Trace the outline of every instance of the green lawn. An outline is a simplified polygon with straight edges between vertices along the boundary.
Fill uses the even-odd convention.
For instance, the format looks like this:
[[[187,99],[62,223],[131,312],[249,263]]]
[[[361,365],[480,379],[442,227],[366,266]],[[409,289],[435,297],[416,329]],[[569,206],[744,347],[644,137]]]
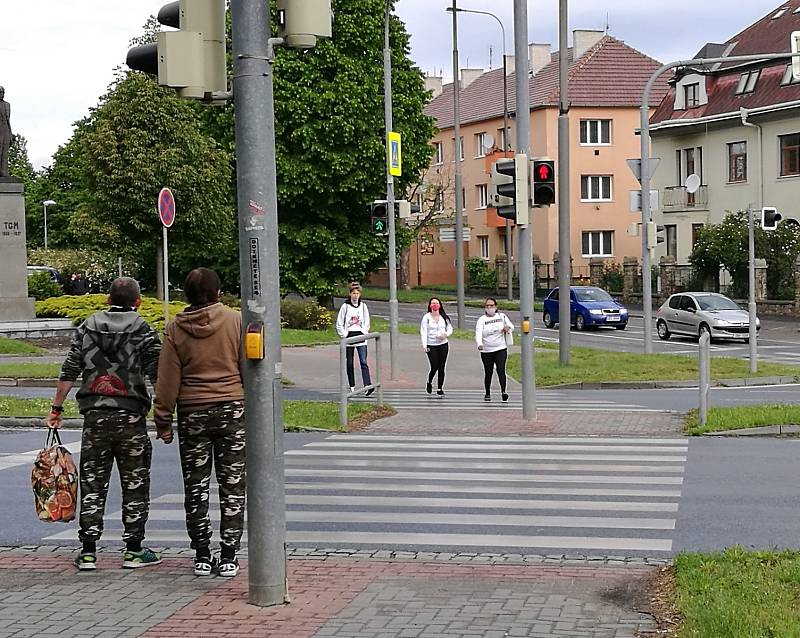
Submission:
[[[284,427],[288,430],[312,427],[337,431],[341,430],[339,423],[339,404],[335,402],[299,401],[284,401]],[[50,412],[51,398],[30,398],[0,397],[0,416],[29,417],[44,417]],[[348,416],[350,421],[357,420],[362,421],[380,413],[374,404],[360,403],[348,403]],[[75,400],[67,400],[64,404],[64,417],[79,417]]]
[[[567,383],[678,380],[693,380],[698,378],[698,358],[684,355],[627,353],[576,347],[571,349],[570,365],[560,366],[557,350],[540,351],[538,343],[535,364],[537,385],[549,386]],[[711,364],[712,379],[776,376],[800,377],[800,367],[759,362],[757,375],[749,374],[749,361],[722,357],[713,357]],[[510,354],[507,371],[514,379],[520,379],[521,373],[520,354]]]
[[[680,554],[674,561],[677,589],[676,606],[684,619],[677,634],[677,638],[800,638],[800,551],[747,552],[737,546],[720,553],[708,554]]]
[[[0,364],[0,377],[23,378],[57,378],[61,368],[61,363],[26,363],[8,363]]]
[[[760,405],[754,405],[730,407],[709,407],[706,424],[703,428],[699,423],[697,410],[690,411],[685,418],[685,428],[687,433],[691,435],[699,435],[709,432],[721,431],[773,425],[800,425],[800,405],[780,404],[764,404]]]
[[[44,352],[42,349],[25,341],[16,339],[9,339],[4,337],[0,337],[0,354],[5,355],[10,354],[14,355],[19,354],[25,355],[32,354],[39,354]]]

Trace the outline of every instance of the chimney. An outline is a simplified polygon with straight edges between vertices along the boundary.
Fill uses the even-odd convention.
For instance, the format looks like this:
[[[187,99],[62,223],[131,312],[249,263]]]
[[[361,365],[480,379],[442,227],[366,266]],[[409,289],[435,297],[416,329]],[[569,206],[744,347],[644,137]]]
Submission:
[[[606,33],[602,30],[580,29],[575,29],[573,32],[573,60],[580,58],[583,54],[594,46]]]
[[[438,97],[442,92],[442,86],[443,82],[442,77],[432,76],[425,76],[425,89],[432,92],[432,99]]]
[[[465,69],[461,69],[461,85],[460,87],[462,91],[467,87],[485,72],[482,68],[467,68]]]
[[[515,55],[505,55],[506,67],[506,75],[510,75],[514,73],[515,67]]]
[[[535,74],[551,62],[551,46],[549,43],[543,44],[532,43],[528,45],[529,71],[531,74]]]

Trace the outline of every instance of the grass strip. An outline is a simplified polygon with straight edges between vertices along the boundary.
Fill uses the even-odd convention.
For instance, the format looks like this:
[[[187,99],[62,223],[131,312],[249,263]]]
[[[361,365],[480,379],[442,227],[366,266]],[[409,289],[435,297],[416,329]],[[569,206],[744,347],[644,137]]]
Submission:
[[[746,551],[739,547],[732,547],[723,552],[707,554],[679,554],[674,561],[677,587],[676,606],[683,620],[677,634],[678,638],[711,637],[740,638],[760,638],[765,637],[800,638],[800,551]]]
[[[44,353],[44,350],[23,340],[13,339],[9,339],[5,337],[0,337],[0,354],[5,355],[9,354],[14,355],[32,355]]]
[[[540,352],[537,344],[535,365],[537,385],[544,386],[584,382],[619,382],[642,381],[693,380],[698,379],[698,362],[696,357],[682,355],[615,352],[577,347],[571,349],[570,365],[560,366],[558,350]],[[798,377],[800,368],[782,364],[760,363],[756,375],[750,374],[748,361],[726,357],[714,357],[711,361],[712,378],[750,378],[772,376]],[[521,377],[521,359],[519,353],[509,355],[507,372],[518,381]]]
[[[700,426],[697,409],[693,409],[685,416],[685,430],[688,435],[701,435],[705,433],[777,425],[795,425],[800,424],[800,405],[782,404],[763,404],[755,405],[724,407],[710,407],[708,411],[706,426]]]
[[[317,428],[335,431],[344,431],[339,422],[339,404],[335,402],[288,400],[283,404],[284,426],[288,431],[309,428]],[[6,417],[43,418],[50,412],[51,398],[37,398],[0,397],[0,416]],[[348,403],[348,419],[351,426],[355,425],[362,426],[374,419],[388,414],[386,408],[381,409],[373,403]],[[70,399],[64,402],[63,417],[68,418],[79,417],[76,401]]]
[[[0,377],[21,378],[57,378],[61,368],[61,363],[51,363],[23,362],[21,363],[8,363],[0,364]]]

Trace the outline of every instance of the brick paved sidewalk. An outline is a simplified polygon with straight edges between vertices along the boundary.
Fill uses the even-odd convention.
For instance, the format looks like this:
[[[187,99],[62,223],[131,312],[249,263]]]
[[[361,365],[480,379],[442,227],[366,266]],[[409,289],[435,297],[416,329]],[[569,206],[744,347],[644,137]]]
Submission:
[[[247,564],[236,579],[196,578],[191,575],[191,557],[166,558],[161,565],[139,570],[121,570],[117,554],[101,553],[97,572],[79,573],[70,566],[71,554],[62,551],[41,554],[25,548],[1,552],[0,570],[0,638],[21,638],[53,634],[73,638],[200,638],[214,635],[281,638],[337,637],[342,638],[503,638],[507,636],[619,638],[655,633],[655,623],[646,611],[645,582],[654,567],[558,563],[525,565],[435,563],[425,559],[389,561],[308,557],[288,561],[291,604],[261,609],[247,604]]]

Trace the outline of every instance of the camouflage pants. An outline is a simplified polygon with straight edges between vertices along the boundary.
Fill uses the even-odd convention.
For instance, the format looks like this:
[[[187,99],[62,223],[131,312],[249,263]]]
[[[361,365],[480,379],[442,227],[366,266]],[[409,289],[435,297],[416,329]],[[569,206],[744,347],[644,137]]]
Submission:
[[[131,412],[119,410],[94,410],[85,413],[80,456],[80,498],[79,537],[81,541],[95,542],[100,539],[103,529],[103,518],[111,473],[115,460],[119,472],[122,496],[122,521],[124,526],[123,541],[144,539],[149,510],[152,445],[147,433],[145,417]]]
[[[244,403],[240,401],[221,403],[207,409],[177,415],[181,463],[184,483],[186,524],[192,548],[208,547],[211,543],[212,533],[209,511],[209,492],[212,464],[212,459],[218,484],[221,516],[220,531],[221,542],[238,550],[243,531],[245,508],[245,452]]]

